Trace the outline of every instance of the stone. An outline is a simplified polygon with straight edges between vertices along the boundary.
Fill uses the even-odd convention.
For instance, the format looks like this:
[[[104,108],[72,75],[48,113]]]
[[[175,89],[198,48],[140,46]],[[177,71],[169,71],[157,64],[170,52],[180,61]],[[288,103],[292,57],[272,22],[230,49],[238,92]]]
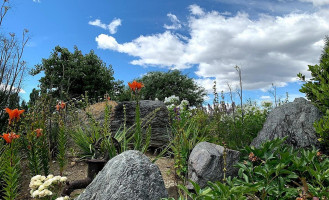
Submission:
[[[201,188],[207,187],[207,181],[222,181],[224,177],[223,168],[224,170],[224,158],[223,160],[224,147],[216,144],[205,142],[201,142],[196,145],[193,149],[190,155],[188,162],[188,178],[194,182],[198,183]],[[240,157],[240,153],[241,152],[229,149],[226,149],[227,154],[226,157],[226,178],[229,176],[233,177],[237,175],[239,169],[232,166],[239,161]],[[189,189],[193,189],[192,183],[188,182],[187,187]]]
[[[285,143],[299,148],[310,147],[313,145],[317,147],[320,145],[317,139],[315,130],[313,126],[314,122],[321,118],[322,115],[319,109],[314,106],[311,102],[303,98],[296,98],[294,101],[275,108],[270,112],[262,129],[258,134],[256,138],[252,141],[251,146],[255,146],[257,149],[263,143],[267,141],[272,140],[276,138],[282,138],[288,136]]]
[[[169,113],[167,108],[163,102],[159,101],[146,100],[142,100],[140,103],[140,112],[141,118],[144,118],[144,122],[142,124],[144,135],[149,125],[151,126],[151,138],[150,147],[154,147],[156,148],[163,147],[169,144],[169,141],[171,133]],[[123,104],[126,108],[126,127],[129,128],[134,124],[135,120],[135,116],[136,102],[134,101],[125,101],[118,103],[114,110],[114,115],[113,119],[111,123],[111,130],[115,133],[119,128],[123,126],[124,122],[124,117]],[[133,133],[134,129],[132,129],[132,132],[127,133]]]
[[[92,182],[88,185],[86,189],[76,200],[133,200],[159,200],[162,198],[167,198],[168,196],[159,168],[148,159],[145,155],[138,151],[133,150],[129,150],[118,155],[111,159],[97,175]]]
[[[150,147],[159,148],[164,147],[169,144],[169,141],[171,133],[169,113],[164,103],[162,101],[140,100],[140,112],[141,118],[145,118],[145,120],[142,124],[142,128],[144,135],[149,124],[151,127],[151,136]],[[119,102],[109,101],[109,103],[112,107],[111,124],[111,131],[113,135],[121,128],[123,128],[124,121],[124,117],[123,104],[126,108],[126,128],[128,129],[135,123],[135,117],[136,101],[129,101]],[[105,102],[101,102],[90,106],[86,110],[91,113],[97,123],[102,126],[104,122],[105,110]],[[89,126],[90,122],[87,115],[85,111],[81,110],[78,110],[79,119],[83,125]],[[131,134],[135,133],[133,127],[127,134]]]

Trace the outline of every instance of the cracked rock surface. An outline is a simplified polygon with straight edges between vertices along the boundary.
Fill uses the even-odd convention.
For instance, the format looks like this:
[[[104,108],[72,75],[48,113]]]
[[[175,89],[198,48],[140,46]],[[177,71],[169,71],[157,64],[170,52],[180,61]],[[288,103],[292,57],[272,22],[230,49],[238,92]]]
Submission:
[[[313,126],[314,122],[321,118],[321,112],[310,102],[303,98],[296,98],[294,101],[273,109],[269,114],[265,123],[262,130],[258,134],[256,138],[252,141],[251,145],[257,147],[266,141],[275,139],[276,138],[282,138],[288,136],[286,143],[292,145],[296,147],[309,147],[312,145],[319,147],[319,143],[315,134],[315,130]]]
[[[159,168],[148,159],[145,155],[138,151],[130,150],[122,153],[112,158],[98,174],[92,182],[80,196],[75,200],[158,200],[162,198],[167,198],[168,196]]]
[[[224,147],[211,143],[205,142],[201,142],[194,147],[190,155],[188,162],[188,178],[194,182],[198,183],[201,188],[204,188],[207,184],[208,181],[221,181],[224,177],[223,169],[224,167],[224,158],[223,160]],[[226,149],[227,153],[226,157],[226,161],[227,165],[226,177],[231,176],[237,176],[238,169],[232,166],[239,161],[240,153],[241,152],[229,149]],[[187,187],[189,189],[193,189],[192,183],[188,182]]]

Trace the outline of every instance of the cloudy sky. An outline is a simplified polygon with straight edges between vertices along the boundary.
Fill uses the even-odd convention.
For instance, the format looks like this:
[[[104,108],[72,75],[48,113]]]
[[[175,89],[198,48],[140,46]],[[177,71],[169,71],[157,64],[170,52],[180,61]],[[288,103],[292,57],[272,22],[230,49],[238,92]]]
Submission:
[[[245,91],[245,99],[250,98],[256,100],[271,98],[269,90],[273,84],[277,86],[278,93],[283,99],[287,91],[291,99],[303,95],[299,92],[300,84],[295,75],[300,72],[308,75],[307,66],[317,64],[323,47],[323,38],[329,34],[329,0],[171,0],[148,0],[130,1],[100,0],[93,2],[85,0],[74,1],[70,0],[17,0],[11,2],[12,9],[6,18],[1,31],[20,33],[25,28],[29,29],[31,38],[25,52],[24,57],[30,68],[41,62],[41,58],[48,58],[52,50],[57,44],[72,50],[75,44],[84,53],[88,53],[92,49],[105,62],[112,65],[115,73],[115,78],[128,82],[150,71],[167,71],[171,69],[178,69],[194,79],[211,93],[214,79],[216,80],[218,90],[228,91],[227,83],[231,84],[234,89],[238,83],[238,74],[234,66],[239,66],[242,71],[243,87]],[[31,90],[38,85],[39,76],[33,77],[27,75],[23,88],[26,93],[21,95],[27,99]]]

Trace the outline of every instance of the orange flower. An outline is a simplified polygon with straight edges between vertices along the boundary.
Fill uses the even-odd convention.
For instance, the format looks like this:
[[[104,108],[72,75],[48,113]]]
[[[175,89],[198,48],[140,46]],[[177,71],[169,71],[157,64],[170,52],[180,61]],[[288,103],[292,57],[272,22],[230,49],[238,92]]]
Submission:
[[[256,157],[252,151],[249,155],[249,160],[253,162],[257,161],[258,160],[257,155]]]
[[[62,102],[60,104],[61,109],[64,109],[66,105],[66,103]]]
[[[2,137],[0,134],[0,138],[1,136],[7,143],[11,143],[13,139],[16,139],[20,137],[21,136],[16,134],[12,132],[10,133],[3,133]]]
[[[20,118],[20,115],[26,110],[18,110],[17,108],[13,110],[9,109],[10,108],[5,108],[5,110],[9,115],[9,125],[15,118],[17,122]]]
[[[129,83],[128,84],[131,89],[131,90],[135,92],[137,90],[139,90],[143,87],[145,86],[140,82],[138,82],[134,80],[132,83],[127,82]]]
[[[64,109],[66,105],[67,104],[63,102],[61,101],[55,106],[57,111],[61,110],[59,109]]]
[[[37,134],[36,137],[38,138],[43,135],[42,131],[44,130],[39,128],[35,130],[36,134]]]

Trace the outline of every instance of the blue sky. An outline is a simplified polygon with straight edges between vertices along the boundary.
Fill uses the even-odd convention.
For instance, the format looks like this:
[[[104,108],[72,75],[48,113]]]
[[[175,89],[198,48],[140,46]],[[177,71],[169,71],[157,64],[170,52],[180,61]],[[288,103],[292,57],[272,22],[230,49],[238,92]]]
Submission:
[[[133,1],[99,0],[95,1],[79,0],[38,0],[11,0],[10,4],[12,8],[6,17],[1,29],[3,33],[15,32],[18,36],[26,27],[31,38],[25,50],[24,57],[30,69],[41,62],[42,58],[48,58],[50,54],[56,45],[68,48],[72,51],[75,44],[85,55],[92,49],[105,63],[112,65],[115,78],[128,82],[150,71],[167,71],[171,69],[178,69],[193,78],[211,93],[212,83],[216,79],[218,90],[228,91],[227,82],[235,89],[238,83],[238,77],[234,68],[235,64],[241,67],[244,87],[246,89],[244,93],[245,99],[249,98],[261,100],[273,98],[268,90],[273,82],[277,87],[278,96],[284,98],[287,91],[291,99],[304,95],[299,92],[300,84],[297,80],[296,75],[299,71],[307,75],[307,65],[317,64],[323,47],[323,39],[325,35],[329,35],[329,15],[328,8],[329,0],[165,0],[143,0]],[[29,94],[33,88],[37,87],[40,76],[34,77],[27,75],[24,81],[22,97],[28,99]]]

